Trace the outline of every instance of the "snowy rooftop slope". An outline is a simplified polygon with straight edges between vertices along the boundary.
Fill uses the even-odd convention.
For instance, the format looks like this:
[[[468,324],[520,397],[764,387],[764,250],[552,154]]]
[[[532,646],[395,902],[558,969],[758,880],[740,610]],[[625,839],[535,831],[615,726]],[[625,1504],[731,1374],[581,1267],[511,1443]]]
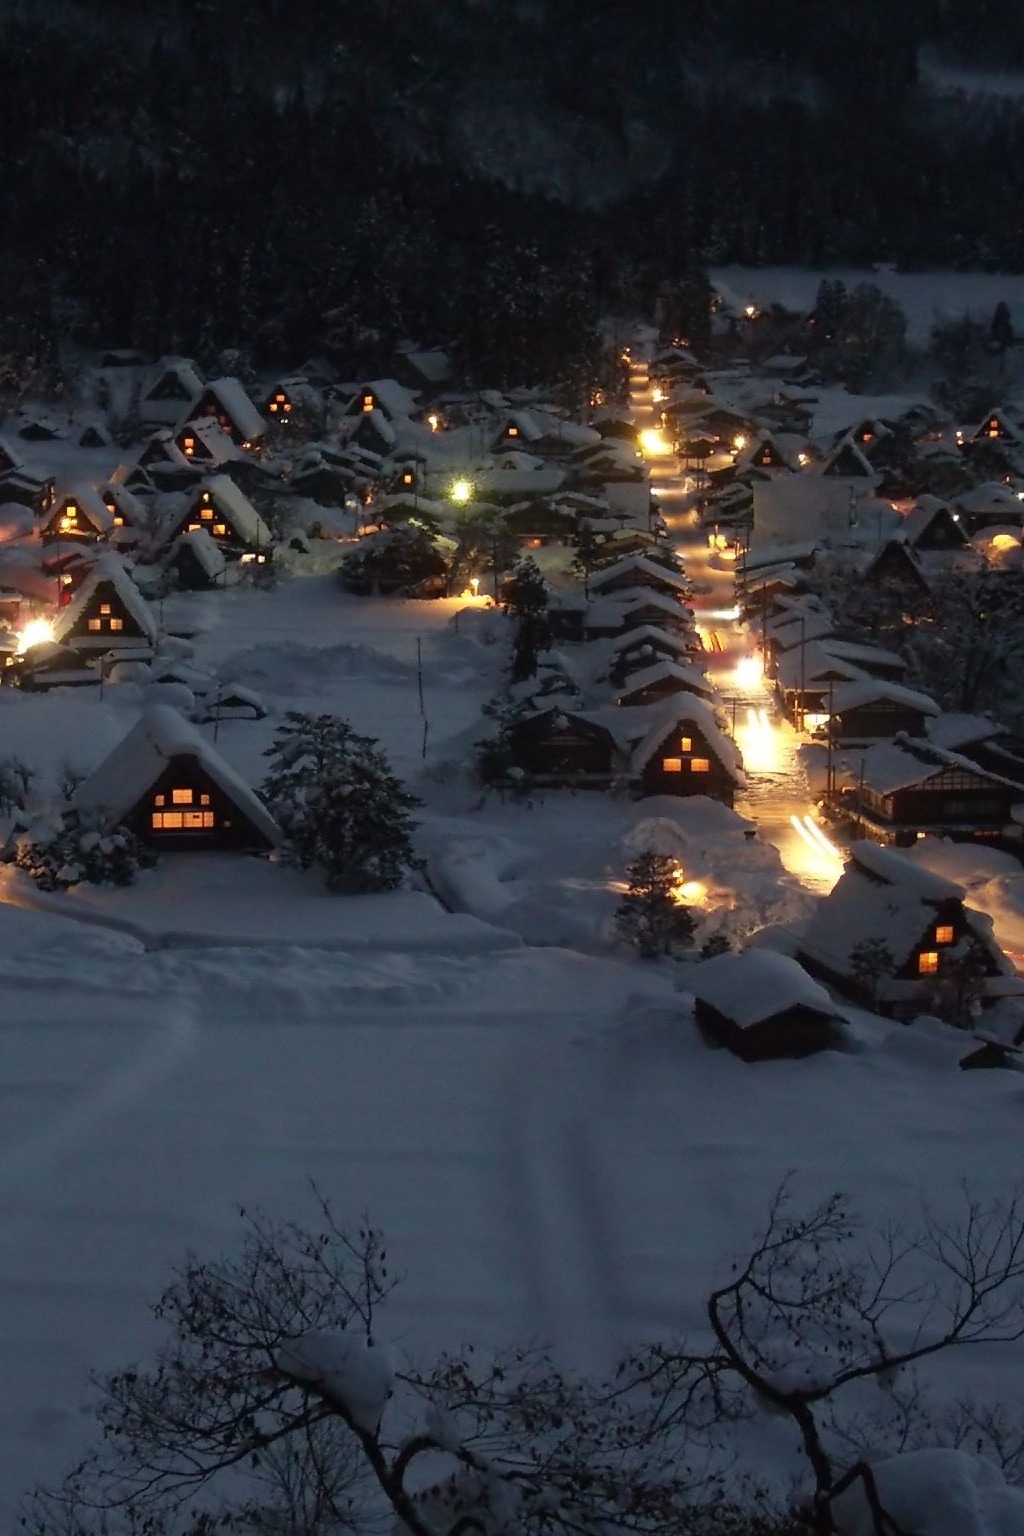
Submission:
[[[70,604],[60,611],[53,625],[55,638],[61,642],[72,631],[101,585],[110,585],[146,638],[155,643],[158,628],[155,615],[129,574],[123,562],[117,556],[105,555],[99,559],[83,581]]]
[[[927,723],[928,740],[947,750],[955,751],[965,746],[978,744],[1000,734],[1004,727],[988,716],[951,712],[943,713]]]
[[[182,548],[188,548],[201,568],[210,579],[215,579],[223,574],[228,563],[219,547],[203,527],[182,533],[172,544],[166,559],[171,560]]]
[[[685,575],[668,568],[642,555],[627,555],[589,577],[590,589],[600,591],[611,582],[617,581],[624,576],[647,576],[659,582],[683,592],[689,587]]]
[[[743,779],[742,759],[734,741],[720,726],[711,707],[695,695],[680,693],[656,708],[656,715],[650,728],[632,751],[631,770],[638,773],[645,768],[654,754],[663,744],[668,733],[673,727],[691,725],[698,729],[724,767],[740,783]]]
[[[203,482],[193,503],[204,491],[208,492],[229,519],[237,534],[247,542],[255,546],[269,546],[273,541],[272,532],[250,501],[230,477],[226,475],[216,475]]]
[[[858,870],[862,870],[879,882],[893,886],[924,901],[931,903],[963,897],[963,888],[951,881],[923,870],[901,854],[876,844],[864,841],[855,844],[850,853],[851,862]]]
[[[665,681],[678,682],[680,689],[694,690],[710,698],[713,692],[712,687],[703,671],[696,667],[689,667],[665,660],[631,674],[621,686],[618,696],[623,697]]]
[[[224,376],[213,380],[206,386],[238,429],[248,438],[258,438],[265,433],[267,424],[239,380],[230,376]]]
[[[68,502],[75,502],[96,530],[102,534],[110,532],[114,525],[113,517],[98,489],[92,483],[79,481],[71,484],[56,497],[58,505]]]
[[[826,989],[813,980],[795,960],[767,949],[753,949],[740,953],[724,953],[699,963],[688,971],[686,981],[688,990],[742,1028],[753,1026],[792,1007],[803,1006],[833,1018],[840,1017]]]
[[[253,790],[191,723],[167,705],[151,705],[128,734],[74,793],[72,802],[76,809],[100,813],[109,824],[115,825],[130,812],[173,759],[181,757],[194,759],[205,773],[233,801],[255,827],[274,845],[280,841],[280,830]]]
[[[870,679],[862,682],[858,681],[836,684],[833,696],[833,709],[838,714],[877,702],[887,702],[918,710],[929,716],[937,716],[940,712],[939,706],[928,696],[916,690],[879,680]]]
[[[863,754],[858,778],[865,788],[882,795],[891,794],[898,790],[922,783],[944,771],[944,764],[940,762],[929,763],[893,740],[879,742],[869,747]]]

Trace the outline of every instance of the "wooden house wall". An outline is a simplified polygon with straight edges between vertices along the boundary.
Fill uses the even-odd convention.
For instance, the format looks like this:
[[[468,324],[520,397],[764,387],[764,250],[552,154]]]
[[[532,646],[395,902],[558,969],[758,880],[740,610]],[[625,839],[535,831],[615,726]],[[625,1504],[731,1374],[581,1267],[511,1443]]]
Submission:
[[[596,729],[591,733],[570,725],[564,728],[553,728],[545,722],[543,730],[528,724],[509,734],[514,764],[535,778],[551,783],[572,781],[581,775],[606,778],[614,771],[616,754],[613,740],[609,733]]]
[[[833,1044],[834,1021],[805,1005],[797,1004],[747,1028],[742,1028],[707,1002],[698,998],[695,1003],[695,1016],[699,1026],[709,1038],[725,1047],[745,1061],[800,1057],[812,1054]]]
[[[646,795],[692,796],[703,795],[732,807],[735,794],[735,782],[730,772],[716,755],[699,729],[682,721],[667,734],[661,746],[651,757],[641,774],[641,786]],[[710,765],[707,771],[693,772],[692,761],[705,761]],[[664,767],[666,761],[680,764],[679,769]],[[690,744],[688,748],[683,745],[687,740]]]
[[[931,718],[920,710],[901,704],[885,701],[879,701],[834,714],[832,729],[834,743],[844,745],[861,741],[891,738],[901,731],[913,736],[924,735],[926,719]]]
[[[266,840],[209,777],[194,758],[184,756],[172,760],[154,784],[125,818],[125,824],[147,845],[169,851],[262,848],[267,846]],[[180,813],[184,819],[189,815],[212,818],[213,825],[186,827],[154,827],[154,815],[174,817]],[[173,791],[189,790],[193,797],[191,805],[174,805]],[[210,800],[208,805],[201,804],[204,794]],[[165,804],[156,804],[161,795]]]
[[[86,604],[82,612],[64,638],[66,643],[83,642],[95,647],[116,645],[127,640],[143,640],[148,644],[151,639],[142,630],[112,584],[101,582]],[[102,613],[105,606],[110,608],[109,614]],[[120,620],[120,627],[114,627]]]
[[[867,797],[872,808],[891,823],[904,825],[949,824],[1001,825],[1009,821],[1012,807],[1023,799],[1021,792],[1009,786],[978,779],[965,771],[951,770],[923,784],[900,789],[889,795]]]

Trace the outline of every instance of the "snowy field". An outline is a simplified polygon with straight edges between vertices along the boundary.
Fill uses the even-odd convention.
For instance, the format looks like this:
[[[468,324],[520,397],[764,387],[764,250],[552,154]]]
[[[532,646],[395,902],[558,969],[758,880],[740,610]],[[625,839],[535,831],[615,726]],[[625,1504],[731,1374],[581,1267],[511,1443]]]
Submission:
[[[702,1045],[692,1020],[684,970],[599,954],[630,850],[656,829],[710,910],[770,909],[779,922],[800,916],[810,899],[725,809],[553,795],[529,808],[481,801],[464,768],[502,662],[491,615],[450,604],[347,599],[328,576],[308,576],[269,593],[236,591],[191,601],[197,660],[262,691],[269,719],[220,726],[217,747],[254,782],[275,722],[287,708],[339,711],[376,736],[425,798],[422,846],[449,912],[426,891],[352,901],[328,898],[310,877],[242,858],[168,859],[131,890],[40,899],[19,874],[5,871],[0,909],[0,1179],[5,1211],[0,1279],[0,1481],[5,1516],[33,1478],[57,1478],[88,1437],[86,1373],[141,1356],[157,1337],[148,1309],[186,1249],[217,1255],[237,1241],[239,1204],[282,1218],[313,1216],[312,1179],[349,1223],[369,1211],[405,1277],[386,1330],[411,1357],[463,1342],[551,1341],[565,1361],[603,1370],[624,1341],[702,1326],[702,1296],[744,1246],[779,1181],[794,1167],[806,1198],[840,1187],[854,1193],[872,1219],[911,1217],[924,1197],[947,1210],[962,1178],[1002,1194],[1018,1176],[1023,1082],[1015,1073],[959,1073],[963,1036],[856,1019],[857,1051],[752,1068]],[[65,763],[91,768],[134,720],[143,698],[133,683],[91,697],[0,693],[3,743],[54,780]],[[1016,1390],[1021,1361],[1007,1352],[972,1358],[970,1379],[979,1392]],[[792,1469],[769,1430],[765,1448],[780,1484]],[[428,731],[425,757],[417,669],[421,657]]]

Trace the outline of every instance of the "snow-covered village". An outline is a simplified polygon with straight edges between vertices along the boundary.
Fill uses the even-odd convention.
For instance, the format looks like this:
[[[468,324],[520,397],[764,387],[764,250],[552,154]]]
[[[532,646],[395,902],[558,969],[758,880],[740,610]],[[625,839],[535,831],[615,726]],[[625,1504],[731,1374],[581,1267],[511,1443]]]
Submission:
[[[239,207],[201,239],[208,288],[178,289],[181,229],[146,271],[130,230],[120,292],[114,226],[80,250],[93,287],[7,256],[0,319],[0,1186],[0,1502],[4,1529],[40,1536],[210,1536],[215,1530],[351,1536],[1024,1536],[1024,442],[1024,275],[987,225],[975,248],[914,260],[920,213],[908,200],[904,250],[884,243],[872,218],[807,211],[803,237],[731,219],[745,194],[721,178],[713,235],[693,250],[696,201],[672,216],[641,201],[673,174],[630,118],[631,149],[582,151],[560,118],[530,107],[533,139],[513,141],[518,83],[489,109],[465,97],[448,125],[476,196],[488,287],[455,235],[447,300],[441,193],[417,205],[433,265],[400,248],[375,294],[371,262],[438,105],[415,73],[395,117],[401,148],[357,210],[344,295],[317,269],[286,280]],[[938,7],[913,76],[928,101],[1017,122],[1024,49],[1000,71]],[[280,96],[273,173],[328,154],[310,127],[361,58],[390,79],[373,28],[406,26],[402,0],[351,33],[307,102]],[[548,7],[459,4],[422,53],[473,75],[464,40],[499,25],[515,59],[555,26]],[[596,238],[619,207],[639,210],[628,256],[578,266],[558,207]],[[127,174],[105,139],[101,172],[84,157],[74,203]],[[145,68],[180,84],[173,25]],[[730,111],[688,81],[702,133]],[[594,59],[627,45],[595,6]],[[736,45],[772,100],[775,64]],[[523,243],[508,255],[500,233],[521,214]],[[800,63],[830,91],[832,62]],[[44,3],[3,27],[43,25]]]

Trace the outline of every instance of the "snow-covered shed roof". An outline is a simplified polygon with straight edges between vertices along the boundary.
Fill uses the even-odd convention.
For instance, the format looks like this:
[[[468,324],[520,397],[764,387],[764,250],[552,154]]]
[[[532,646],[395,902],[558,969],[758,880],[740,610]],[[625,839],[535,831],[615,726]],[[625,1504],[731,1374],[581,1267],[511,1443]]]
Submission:
[[[220,548],[204,528],[183,532],[171,544],[164,561],[165,565],[171,563],[183,549],[188,551],[206,575],[211,581],[219,578],[226,570],[227,562]]]
[[[254,791],[190,722],[168,705],[154,705],[147,709],[131,730],[75,792],[71,802],[76,809],[100,814],[108,825],[117,825],[134,809],[173,760],[180,758],[192,759],[250,823],[271,845],[280,842],[280,830]]]
[[[820,547],[817,541],[810,540],[783,545],[767,545],[748,551],[744,559],[744,573],[749,574],[778,564],[791,564],[796,565],[813,560]]]
[[[418,397],[417,393],[406,388],[393,378],[379,378],[363,382],[356,386],[350,386],[351,392],[346,408],[350,409],[359,397],[371,391],[379,404],[380,412],[389,419],[408,418],[417,409]]]
[[[955,505],[958,510],[970,514],[1002,512],[1006,514],[1008,521],[1019,523],[1024,509],[1024,505],[1016,493],[1001,482],[987,482],[959,494],[955,499]]]
[[[689,645],[686,639],[675,633],[662,630],[653,625],[645,624],[608,639],[606,643],[611,653],[615,654],[640,648],[647,644],[657,648],[674,650],[680,655],[689,655]]]
[[[926,725],[928,740],[943,749],[954,751],[989,740],[1003,732],[1003,725],[988,716],[954,712],[944,712],[930,721]]]
[[[930,761],[909,750],[903,741],[893,739],[879,742],[867,748],[861,759],[859,777],[862,787],[874,793],[883,796],[924,783],[944,771],[946,765],[938,760]]]
[[[860,476],[877,478],[876,472],[860,446],[850,434],[843,436],[833,449],[822,461],[819,467],[821,475],[840,474],[839,463],[850,466],[850,473]]]
[[[841,1018],[826,989],[813,980],[795,959],[765,948],[754,948],[741,953],[724,953],[703,961],[689,968],[686,979],[687,990],[740,1028],[752,1027],[797,1006],[812,1010],[828,1019]]]
[[[446,382],[452,375],[451,361],[447,353],[439,349],[431,349],[421,350],[413,348],[401,348],[400,354],[410,366],[426,383],[439,384]]]
[[[265,421],[238,378],[230,376],[223,376],[209,382],[201,392],[211,394],[244,438],[254,440],[263,436],[268,428]]]
[[[898,653],[890,649],[865,642],[854,642],[827,635],[818,642],[822,651],[828,655],[847,662],[852,662],[870,673],[873,668],[902,674],[908,668],[905,659]]]
[[[953,513],[948,504],[936,498],[927,498],[937,504],[930,506],[924,505],[924,497],[906,516],[901,526],[901,531],[907,542],[913,547],[923,538],[938,519],[950,519],[963,542],[967,543],[967,534],[960,525],[958,515]]]
[[[786,651],[814,640],[819,640],[831,634],[833,629],[833,620],[826,614],[812,611],[797,617],[786,617],[768,626],[768,632],[775,650]]]
[[[112,588],[144,636],[151,642],[155,642],[158,631],[156,617],[123,563],[116,555],[105,555],[97,561],[79,587],[69,605],[59,611],[53,623],[54,638],[60,642],[73,631],[101,586],[108,586]]]
[[[652,686],[665,682],[678,683],[677,691],[695,691],[701,695],[710,698],[714,691],[705,673],[695,666],[688,666],[664,659],[629,675],[619,690],[619,699],[625,699]]]
[[[936,716],[941,712],[937,703],[924,693],[884,680],[868,679],[863,681],[842,682],[835,685],[833,693],[833,712],[839,715],[875,703],[890,703],[918,711],[925,715]]]
[[[632,772],[642,772],[655,754],[662,747],[670,731],[690,725],[699,731],[722,766],[738,783],[743,781],[742,759],[734,741],[721,727],[710,705],[693,694],[679,693],[663,703],[651,707],[652,722],[644,735],[633,748],[631,766]]]
[[[645,576],[683,593],[688,589],[688,582],[684,575],[648,558],[642,554],[632,554],[624,556],[611,565],[591,575],[589,579],[590,589],[598,591],[625,576]]]
[[[188,420],[181,430],[198,438],[210,459],[215,464],[243,461],[245,456],[214,417],[200,417]],[[184,456],[192,462],[196,460],[189,455]]]
[[[141,393],[140,402],[144,405],[159,401],[166,386],[171,385],[175,395],[179,412],[181,400],[196,400],[204,388],[202,377],[196,364],[189,358],[178,356],[165,356],[159,360]]]
[[[804,647],[797,646],[781,654],[777,659],[776,680],[783,692],[791,692],[806,688],[817,688],[831,679],[834,683],[866,680],[869,675],[853,662],[833,655],[824,649],[820,641]]]

